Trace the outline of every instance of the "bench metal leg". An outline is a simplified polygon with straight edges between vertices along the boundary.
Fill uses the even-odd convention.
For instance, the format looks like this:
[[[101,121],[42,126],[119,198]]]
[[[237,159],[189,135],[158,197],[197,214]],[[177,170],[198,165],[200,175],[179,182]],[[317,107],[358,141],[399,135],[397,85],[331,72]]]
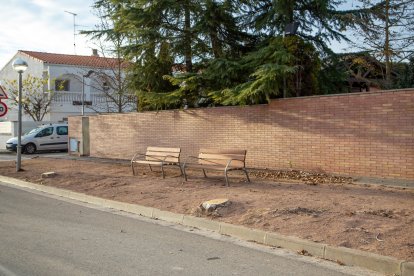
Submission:
[[[243,169],[244,173],[245,172],[247,180],[249,181],[247,182],[251,182],[247,171],[246,169]]]
[[[149,164],[150,171],[153,171],[151,165]]]
[[[165,174],[163,164],[161,164],[161,167],[163,179],[165,179]]]
[[[187,178],[185,166],[183,166],[182,169],[183,174],[185,179],[186,182],[187,180]]]
[[[207,178],[207,176],[205,170],[206,169],[202,169],[203,171],[204,177]]]
[[[180,168],[181,176],[183,175],[183,171],[181,165],[180,164],[176,165]]]
[[[135,176],[136,175],[134,167],[134,163],[132,162],[131,161],[131,165],[133,176]]]
[[[228,177],[227,173],[227,169],[226,168],[224,172],[225,174],[225,179],[227,187],[229,187]]]

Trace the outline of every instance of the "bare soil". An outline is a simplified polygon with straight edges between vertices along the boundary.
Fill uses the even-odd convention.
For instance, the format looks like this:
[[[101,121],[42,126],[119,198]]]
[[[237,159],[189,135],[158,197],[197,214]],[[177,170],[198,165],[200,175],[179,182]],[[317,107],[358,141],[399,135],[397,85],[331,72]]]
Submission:
[[[212,219],[297,237],[317,242],[363,250],[404,260],[414,261],[414,189],[369,185],[353,184],[351,179],[296,171],[284,172],[254,171],[250,173],[252,182],[248,183],[241,172],[230,172],[230,187],[226,187],[222,173],[208,173],[209,178],[204,178],[201,171],[189,171],[189,181],[183,182],[178,168],[173,167],[166,169],[166,179],[162,178],[158,167],[152,173],[147,166],[140,166],[138,176],[132,176],[129,164],[125,163],[44,158],[29,159],[22,162],[23,172],[15,173],[15,162],[0,162],[0,175],[9,176],[44,185],[57,187],[109,199],[148,206],[183,214],[200,215],[198,208],[203,201],[219,198],[229,198],[232,204],[209,217]],[[40,174],[51,171],[57,172],[54,177],[42,179]]]

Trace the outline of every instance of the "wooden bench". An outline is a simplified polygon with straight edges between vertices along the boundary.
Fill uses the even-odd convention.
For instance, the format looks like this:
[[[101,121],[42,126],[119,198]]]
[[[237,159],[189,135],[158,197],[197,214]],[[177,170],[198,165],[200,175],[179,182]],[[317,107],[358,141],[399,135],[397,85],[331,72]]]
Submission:
[[[152,170],[152,166],[160,166],[162,171],[163,178],[165,178],[164,165],[174,165],[180,167],[181,175],[183,174],[180,163],[180,158],[181,148],[153,147],[148,147],[145,154],[140,153],[136,153],[133,157],[131,161],[131,166],[133,175],[136,175],[136,170],[134,165],[139,164],[145,164],[149,165],[151,172]]]
[[[186,161],[183,165],[183,170],[185,181],[187,180],[186,168],[197,168],[202,169],[205,178],[206,176],[206,170],[217,170],[224,171],[225,178],[227,187],[229,186],[228,175],[227,176],[228,171],[235,170],[243,170],[249,183],[250,181],[245,165],[246,150],[226,150],[204,149],[200,149],[198,157],[189,156]]]

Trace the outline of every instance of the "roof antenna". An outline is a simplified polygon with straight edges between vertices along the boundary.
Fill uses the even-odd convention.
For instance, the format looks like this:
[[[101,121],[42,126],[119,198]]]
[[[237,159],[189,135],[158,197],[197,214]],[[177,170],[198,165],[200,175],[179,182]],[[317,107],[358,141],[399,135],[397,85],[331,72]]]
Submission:
[[[76,26],[75,21],[77,14],[69,11],[63,11],[69,14],[73,15],[73,30],[74,42],[73,47],[74,45],[74,53],[76,56]]]

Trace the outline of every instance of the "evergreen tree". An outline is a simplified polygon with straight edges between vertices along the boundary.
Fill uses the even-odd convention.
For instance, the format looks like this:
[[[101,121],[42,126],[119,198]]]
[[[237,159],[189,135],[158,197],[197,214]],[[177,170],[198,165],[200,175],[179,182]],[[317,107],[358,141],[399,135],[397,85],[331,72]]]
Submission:
[[[316,47],[324,52],[332,53],[326,42],[333,40],[341,40],[350,41],[343,32],[346,28],[354,23],[353,18],[364,18],[366,11],[362,9],[348,10],[338,10],[338,6],[345,1],[337,0],[247,0],[243,6],[246,24],[253,30],[258,33],[267,36],[282,35],[287,24],[294,22],[298,22],[300,26],[296,34],[306,41],[312,42]]]
[[[414,55],[414,5],[412,0],[386,0],[376,1],[360,0],[362,7],[370,11],[370,17],[356,21],[358,28],[358,35],[362,35],[363,39],[362,43],[355,45],[361,49],[370,52],[373,56],[380,60],[385,62],[385,73],[386,87],[392,87],[392,75],[393,65],[407,60]]]
[[[185,105],[194,106],[217,104],[246,104],[263,103],[274,97],[281,97],[284,90],[288,96],[299,96],[321,93],[319,83],[321,64],[318,54],[332,54],[326,43],[333,39],[346,39],[342,31],[349,25],[356,23],[354,18],[363,18],[364,10],[336,11],[337,7],[343,1],[327,0],[220,0],[206,0],[202,1],[188,0],[161,0],[157,1],[139,0],[98,0],[97,5],[109,5],[115,31],[125,36],[129,42],[123,47],[124,57],[133,62],[130,84],[139,94],[142,109],[178,108]],[[281,38],[286,24],[296,21],[300,23],[298,37]],[[181,67],[179,74],[171,69]],[[312,44],[322,51],[317,52]]]

